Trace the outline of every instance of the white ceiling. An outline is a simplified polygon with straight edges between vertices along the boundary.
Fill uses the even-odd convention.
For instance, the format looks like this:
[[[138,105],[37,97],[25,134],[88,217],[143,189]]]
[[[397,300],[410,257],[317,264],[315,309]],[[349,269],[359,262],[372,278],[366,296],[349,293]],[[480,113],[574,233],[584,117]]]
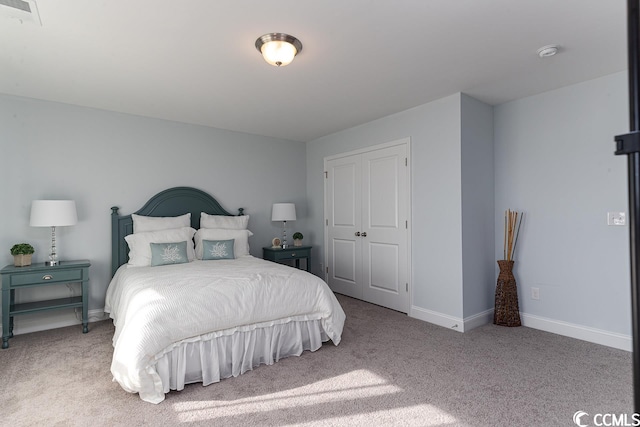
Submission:
[[[626,69],[626,1],[620,0],[282,0],[273,1],[237,0],[61,0],[51,1],[37,0],[42,26],[6,17],[7,6],[0,6],[0,93],[40,99],[300,141],[307,141],[456,93],[460,91],[493,105]],[[265,63],[254,45],[256,38],[267,32],[286,32],[300,39],[304,49],[288,67],[276,68]],[[560,54],[541,60],[535,50],[546,44],[560,44]]]

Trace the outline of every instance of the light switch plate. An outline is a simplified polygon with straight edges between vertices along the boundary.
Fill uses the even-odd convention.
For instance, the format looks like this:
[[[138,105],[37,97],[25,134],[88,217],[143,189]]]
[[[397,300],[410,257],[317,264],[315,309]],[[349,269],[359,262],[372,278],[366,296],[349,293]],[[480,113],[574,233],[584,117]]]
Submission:
[[[607,215],[607,224],[611,226],[625,226],[626,224],[626,213],[624,212],[608,212]]]

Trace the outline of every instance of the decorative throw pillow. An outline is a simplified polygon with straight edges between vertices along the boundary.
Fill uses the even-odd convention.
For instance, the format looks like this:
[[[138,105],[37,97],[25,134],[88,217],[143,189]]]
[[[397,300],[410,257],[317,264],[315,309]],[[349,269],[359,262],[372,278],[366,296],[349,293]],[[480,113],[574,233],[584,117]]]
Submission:
[[[143,216],[135,214],[132,214],[133,226],[133,233],[147,232],[187,227],[191,227],[191,212],[183,215],[174,217],[159,217]]]
[[[235,259],[234,252],[234,239],[227,240],[203,240],[203,253],[202,260],[209,260]]]
[[[248,230],[214,229],[205,229],[201,228],[196,232],[195,237],[196,246],[195,253],[197,259],[203,259],[203,240],[223,240],[234,239],[234,257],[237,258],[244,256],[249,255],[249,249],[248,238],[254,234]]]
[[[160,243],[150,243],[151,255],[151,266],[157,266],[171,264],[179,264],[188,262],[187,249],[187,241],[182,242]]]
[[[205,228],[210,229],[214,228],[244,230],[248,228],[249,215],[237,216],[211,215],[201,211],[200,228]]]
[[[135,266],[151,266],[151,250],[150,243],[169,243],[187,241],[187,255],[189,262],[195,258],[195,253],[193,243],[193,236],[196,230],[190,227],[184,227],[176,229],[163,230],[130,234],[125,237],[125,241],[129,244],[129,258],[128,265]]]

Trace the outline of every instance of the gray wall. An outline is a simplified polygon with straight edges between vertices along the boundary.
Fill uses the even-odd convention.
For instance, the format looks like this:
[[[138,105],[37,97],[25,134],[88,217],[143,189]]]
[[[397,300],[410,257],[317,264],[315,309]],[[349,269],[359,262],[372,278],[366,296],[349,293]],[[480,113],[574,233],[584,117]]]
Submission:
[[[619,73],[501,105],[495,108],[495,190],[496,258],[502,257],[503,211],[508,208],[526,211],[526,220],[521,231],[516,258],[515,271],[520,297],[520,308],[526,320],[538,321],[543,328],[562,330],[563,322],[629,336],[631,332],[628,227],[606,226],[607,211],[627,211],[626,156],[614,156],[614,135],[628,132],[627,74]],[[540,288],[540,300],[531,300],[531,286]]]
[[[193,186],[212,194],[227,210],[234,212],[242,206],[251,217],[249,227],[255,234],[250,240],[252,254],[261,257],[261,247],[270,245],[271,237],[281,234],[281,225],[270,222],[271,205],[275,202],[296,202],[298,219],[290,228],[306,233],[304,226],[307,218],[305,147],[302,143],[78,107],[9,96],[0,96],[0,176],[2,183],[0,194],[0,264],[5,265],[14,262],[8,250],[15,243],[25,241],[35,245],[34,263],[41,263],[48,258],[50,229],[29,227],[30,203],[33,199],[66,198],[76,200],[79,220],[76,226],[57,228],[58,250],[61,259],[90,259],[92,263],[90,287],[90,309],[102,309],[110,275],[110,206],[119,206],[122,215],[138,210],[146,200],[161,190],[176,186]],[[22,318],[18,317],[15,325],[19,329]],[[29,293],[23,293],[21,298],[30,299]],[[39,287],[39,297],[45,292]]]
[[[462,254],[463,276],[463,317],[467,318],[492,309],[494,305],[495,275],[495,260],[493,254],[495,244],[494,233],[494,212],[493,111],[492,107],[466,95],[461,95],[461,136],[462,212]]]

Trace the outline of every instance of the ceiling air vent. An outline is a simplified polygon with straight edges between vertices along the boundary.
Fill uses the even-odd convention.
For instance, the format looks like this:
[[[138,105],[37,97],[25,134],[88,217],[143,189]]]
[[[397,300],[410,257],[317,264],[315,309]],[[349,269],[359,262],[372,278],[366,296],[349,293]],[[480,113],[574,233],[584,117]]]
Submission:
[[[0,0],[0,17],[12,18],[18,20],[22,23],[30,22],[35,24],[42,25],[35,0]]]

